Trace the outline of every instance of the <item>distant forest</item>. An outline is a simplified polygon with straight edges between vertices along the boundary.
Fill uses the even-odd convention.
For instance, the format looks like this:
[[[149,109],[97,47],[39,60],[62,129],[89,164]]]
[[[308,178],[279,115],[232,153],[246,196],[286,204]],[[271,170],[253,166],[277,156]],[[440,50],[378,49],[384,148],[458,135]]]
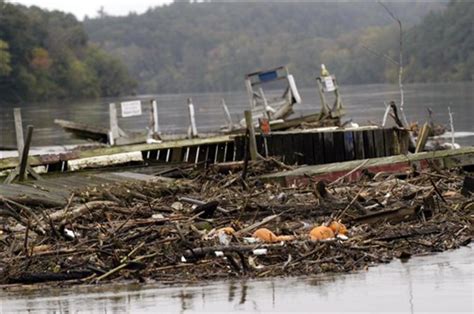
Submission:
[[[20,102],[30,100],[45,100],[55,98],[78,98],[108,96],[115,96],[132,93],[136,85],[136,81],[129,76],[128,71],[121,61],[94,45],[89,44],[82,23],[77,21],[73,14],[67,14],[57,11],[48,12],[37,7],[28,7],[10,4],[0,0],[0,102]]]
[[[127,16],[110,16],[101,9],[97,18],[87,18],[81,23],[71,14],[10,4],[0,0],[0,101],[44,100],[53,98],[114,96],[133,93],[168,93],[242,90],[244,74],[257,70],[287,64],[299,86],[313,87],[322,62],[337,76],[340,83],[353,84],[395,82],[398,74],[399,36],[398,26],[379,2],[373,2],[227,3],[209,1],[197,3],[177,1],[169,5],[153,8],[142,14],[131,13]],[[421,1],[399,2],[385,1],[386,6],[402,21],[404,32],[403,39],[405,82],[418,82],[460,80],[474,80],[474,1],[449,1],[429,2]]]
[[[170,92],[229,91],[243,88],[243,74],[259,69],[287,64],[300,86],[313,86],[321,63],[325,64],[330,71],[336,74],[341,83],[350,84],[393,82],[397,80],[398,66],[387,59],[398,61],[399,49],[399,33],[397,24],[378,2],[286,3],[188,3],[182,1],[152,9],[142,14],[132,14],[122,17],[109,16],[103,10],[98,18],[84,20],[85,28],[91,40],[124,62],[139,83],[139,93]],[[387,1],[386,4],[394,14],[402,20],[404,31],[404,45],[405,81],[473,80],[473,33],[472,26],[474,2],[466,1],[416,2],[395,2]]]

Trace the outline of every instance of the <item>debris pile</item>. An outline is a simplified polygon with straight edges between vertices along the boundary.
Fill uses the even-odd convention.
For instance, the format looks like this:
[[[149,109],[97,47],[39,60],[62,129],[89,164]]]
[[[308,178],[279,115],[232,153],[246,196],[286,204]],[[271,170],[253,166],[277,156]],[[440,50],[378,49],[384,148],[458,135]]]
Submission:
[[[66,208],[52,208],[43,204],[27,205],[0,198],[0,284],[33,283],[52,281],[73,284],[132,280],[141,282],[156,281],[164,283],[191,282],[216,278],[309,275],[324,272],[348,272],[400,258],[457,248],[471,242],[474,204],[471,191],[462,190],[465,174],[461,170],[449,172],[438,171],[386,176],[379,174],[352,184],[337,180],[333,182],[314,182],[310,185],[284,187],[259,179],[259,175],[288,168],[276,160],[266,160],[248,164],[214,165],[206,170],[185,168],[179,173],[187,177],[170,182],[130,183],[91,188],[71,195]]]

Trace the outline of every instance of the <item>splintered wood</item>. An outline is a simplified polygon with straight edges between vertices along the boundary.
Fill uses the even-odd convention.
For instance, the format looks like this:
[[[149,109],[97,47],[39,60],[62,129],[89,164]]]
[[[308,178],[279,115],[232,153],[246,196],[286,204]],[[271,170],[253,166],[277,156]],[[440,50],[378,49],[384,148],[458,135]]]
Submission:
[[[206,170],[188,167],[179,170],[182,179],[141,182],[117,182],[91,187],[65,195],[61,202],[34,203],[0,197],[0,283],[4,285],[19,283],[35,283],[51,281],[72,284],[131,281],[184,282],[235,277],[260,277],[314,274],[324,272],[349,272],[394,259],[457,248],[471,242],[474,203],[470,181],[462,170],[448,172],[434,171],[414,172],[388,176],[367,176],[354,183],[346,183],[341,180],[318,182],[309,180],[307,185],[285,187],[262,181],[259,176],[289,168],[277,160],[250,161],[245,167],[212,167]],[[347,241],[337,237],[322,241],[311,240],[309,234],[315,226],[326,226],[337,219],[348,227]],[[285,241],[266,243],[252,236],[258,228],[265,228],[277,235],[285,235]]]

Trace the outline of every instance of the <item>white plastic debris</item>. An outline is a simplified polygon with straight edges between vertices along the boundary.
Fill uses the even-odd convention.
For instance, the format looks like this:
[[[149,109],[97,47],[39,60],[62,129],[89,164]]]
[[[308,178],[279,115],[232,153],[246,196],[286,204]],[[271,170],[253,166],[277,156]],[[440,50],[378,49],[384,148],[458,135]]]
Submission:
[[[287,194],[283,192],[282,192],[278,194],[277,199],[278,201],[282,203],[286,202],[286,201],[288,198]]]
[[[180,202],[176,202],[172,203],[171,207],[176,210],[180,211],[183,210],[183,204]]]
[[[254,269],[262,269],[265,267],[262,265],[257,265],[253,257],[251,256],[248,257],[248,262],[251,268],[252,267]]]
[[[249,244],[253,244],[258,242],[258,239],[257,239],[253,237],[244,237],[243,239],[244,243]]]
[[[348,240],[349,238],[345,235],[341,234],[337,234],[336,238],[337,237],[339,239],[344,240]]]
[[[152,138],[147,138],[146,142],[147,144],[151,144],[162,143],[162,142],[161,140],[157,140]]]
[[[255,249],[253,250],[253,254],[257,256],[262,255],[266,255],[267,253],[267,249],[265,248],[261,248],[259,249]]]
[[[76,236],[75,232],[69,229],[65,228],[64,229],[64,236],[68,239],[72,240],[76,238]]]
[[[218,232],[218,237],[220,244],[225,245],[225,246],[229,245],[232,239],[232,237],[224,232]]]
[[[222,251],[214,251],[215,256],[218,257],[223,257],[224,256],[224,252]]]
[[[181,256],[181,262],[186,263],[187,261],[185,257],[183,256]]]
[[[161,214],[159,213],[157,214],[153,214],[152,217],[154,219],[162,219],[166,218]]]

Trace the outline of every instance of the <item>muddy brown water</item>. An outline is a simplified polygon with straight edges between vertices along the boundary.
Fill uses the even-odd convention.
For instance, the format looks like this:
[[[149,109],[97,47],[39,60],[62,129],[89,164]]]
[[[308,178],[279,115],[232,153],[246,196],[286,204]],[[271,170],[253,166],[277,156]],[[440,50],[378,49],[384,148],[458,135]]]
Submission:
[[[474,309],[474,257],[472,248],[467,247],[456,250],[427,256],[415,257],[405,262],[397,260],[388,264],[371,267],[366,271],[349,274],[322,275],[296,278],[278,278],[262,280],[233,280],[205,283],[194,285],[165,286],[157,284],[74,287],[65,289],[56,288],[27,291],[18,291],[0,292],[0,312],[5,313],[159,313],[167,312],[180,313],[215,312],[300,312],[323,313],[354,312],[375,313],[390,312],[413,313],[435,312],[442,313],[472,313]]]
[[[456,141],[462,145],[474,145],[474,83],[469,81],[460,83],[418,84],[406,84],[405,89],[405,110],[409,121],[425,122],[427,117],[427,108],[432,108],[434,121],[445,125],[449,123],[448,105],[454,114],[455,130],[459,136]],[[178,94],[170,95],[143,95],[131,98],[147,99],[156,98],[159,106],[159,120],[162,131],[166,133],[185,133],[189,124],[186,101],[187,97],[192,97],[196,110],[197,127],[200,132],[216,131],[224,122],[221,98],[225,99],[235,123],[243,118],[243,112],[249,105],[246,93],[242,91],[227,93]],[[32,123],[35,127],[33,146],[53,146],[84,142],[73,138],[53,122],[56,118],[88,123],[107,127],[108,119],[108,103],[121,101],[117,99],[100,99],[96,100],[72,101],[21,104],[24,126]],[[365,124],[369,121],[381,123],[384,112],[384,102],[399,99],[398,86],[377,83],[376,85],[363,85],[341,86],[341,92],[346,111],[345,121],[350,119],[360,124]],[[15,147],[15,139],[13,119],[13,104],[2,104],[0,108],[0,147]],[[300,89],[302,104],[295,107],[294,117],[320,111],[319,97],[315,88]],[[124,130],[143,130],[148,122],[147,116],[119,119],[120,125]],[[144,113],[148,113],[148,106],[145,106]],[[267,95],[271,97],[273,93],[268,91]]]

